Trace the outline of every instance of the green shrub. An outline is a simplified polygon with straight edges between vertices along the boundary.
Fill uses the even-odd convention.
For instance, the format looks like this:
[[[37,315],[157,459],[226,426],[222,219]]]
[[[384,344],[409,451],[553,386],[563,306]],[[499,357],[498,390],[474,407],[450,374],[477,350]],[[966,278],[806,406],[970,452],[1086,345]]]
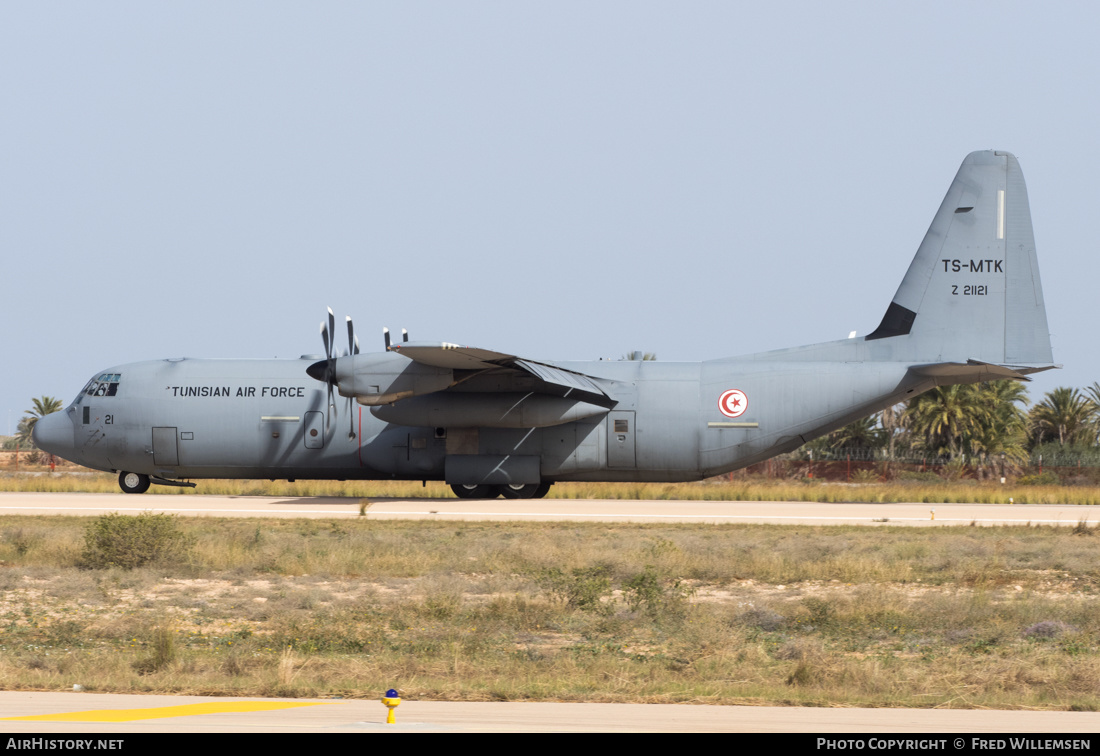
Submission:
[[[606,611],[610,607],[602,600],[611,593],[611,582],[608,567],[602,565],[594,567],[573,569],[570,575],[557,568],[546,570],[536,581],[546,592],[574,608],[584,611]]]
[[[859,469],[851,474],[851,481],[858,484],[862,484],[878,482],[880,480],[880,476],[876,470]]]
[[[154,627],[150,641],[151,654],[132,662],[132,666],[138,673],[143,675],[155,673],[167,667],[177,659],[177,648],[175,640],[175,631],[170,624]]]
[[[685,587],[680,579],[667,579],[660,576],[652,565],[646,565],[645,570],[635,575],[623,583],[624,597],[631,610],[643,612],[652,619],[657,621],[682,619],[687,609],[691,591]]]
[[[185,561],[194,540],[179,529],[176,515],[146,513],[134,516],[111,513],[100,516],[85,527],[85,547],[80,560],[81,566],[87,569],[100,569],[112,567],[131,569],[147,565]]]
[[[897,480],[902,481],[933,483],[939,483],[943,482],[943,478],[934,472],[928,471],[921,472],[919,471],[900,471],[897,475]]]
[[[1020,485],[1060,485],[1060,478],[1054,473],[1048,471],[1040,474],[1026,475],[1020,477],[1017,482]]]

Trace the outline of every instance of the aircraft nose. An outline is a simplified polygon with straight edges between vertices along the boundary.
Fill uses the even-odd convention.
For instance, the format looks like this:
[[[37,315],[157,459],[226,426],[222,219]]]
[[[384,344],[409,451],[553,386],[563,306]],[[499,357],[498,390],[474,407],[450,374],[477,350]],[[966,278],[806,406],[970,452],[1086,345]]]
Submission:
[[[63,456],[72,451],[74,444],[74,428],[68,413],[61,411],[43,416],[36,421],[32,433],[32,440],[36,447],[51,454]]]

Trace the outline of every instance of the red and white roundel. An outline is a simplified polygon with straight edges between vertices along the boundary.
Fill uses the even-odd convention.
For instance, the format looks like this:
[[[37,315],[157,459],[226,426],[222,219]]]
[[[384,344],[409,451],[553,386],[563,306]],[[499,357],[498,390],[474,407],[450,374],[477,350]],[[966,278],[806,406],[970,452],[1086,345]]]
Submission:
[[[719,399],[718,403],[720,411],[726,416],[732,418],[740,417],[747,409],[747,396],[741,391],[737,389],[732,389],[723,393]]]

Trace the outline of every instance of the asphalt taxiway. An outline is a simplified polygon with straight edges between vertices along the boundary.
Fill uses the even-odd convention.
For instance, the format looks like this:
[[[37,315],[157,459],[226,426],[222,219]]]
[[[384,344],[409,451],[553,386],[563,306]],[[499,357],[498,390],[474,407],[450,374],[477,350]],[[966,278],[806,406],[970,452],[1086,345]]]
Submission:
[[[56,692],[0,692],[0,728],[9,738],[13,733],[116,735],[131,733],[202,733],[503,732],[723,732],[786,733],[1006,733],[1010,732],[1093,733],[1100,731],[1100,713],[973,710],[816,708],[651,704],[584,704],[576,703],[403,701],[396,711],[396,723],[385,724],[386,710],[379,700],[319,699],[258,699]]]

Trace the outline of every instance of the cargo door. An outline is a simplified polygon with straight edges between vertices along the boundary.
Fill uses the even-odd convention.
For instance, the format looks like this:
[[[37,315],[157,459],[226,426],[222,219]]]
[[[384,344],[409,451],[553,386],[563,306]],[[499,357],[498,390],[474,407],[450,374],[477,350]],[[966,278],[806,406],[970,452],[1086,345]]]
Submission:
[[[607,417],[607,445],[607,467],[612,468],[636,468],[635,435],[635,411],[610,411]]]

